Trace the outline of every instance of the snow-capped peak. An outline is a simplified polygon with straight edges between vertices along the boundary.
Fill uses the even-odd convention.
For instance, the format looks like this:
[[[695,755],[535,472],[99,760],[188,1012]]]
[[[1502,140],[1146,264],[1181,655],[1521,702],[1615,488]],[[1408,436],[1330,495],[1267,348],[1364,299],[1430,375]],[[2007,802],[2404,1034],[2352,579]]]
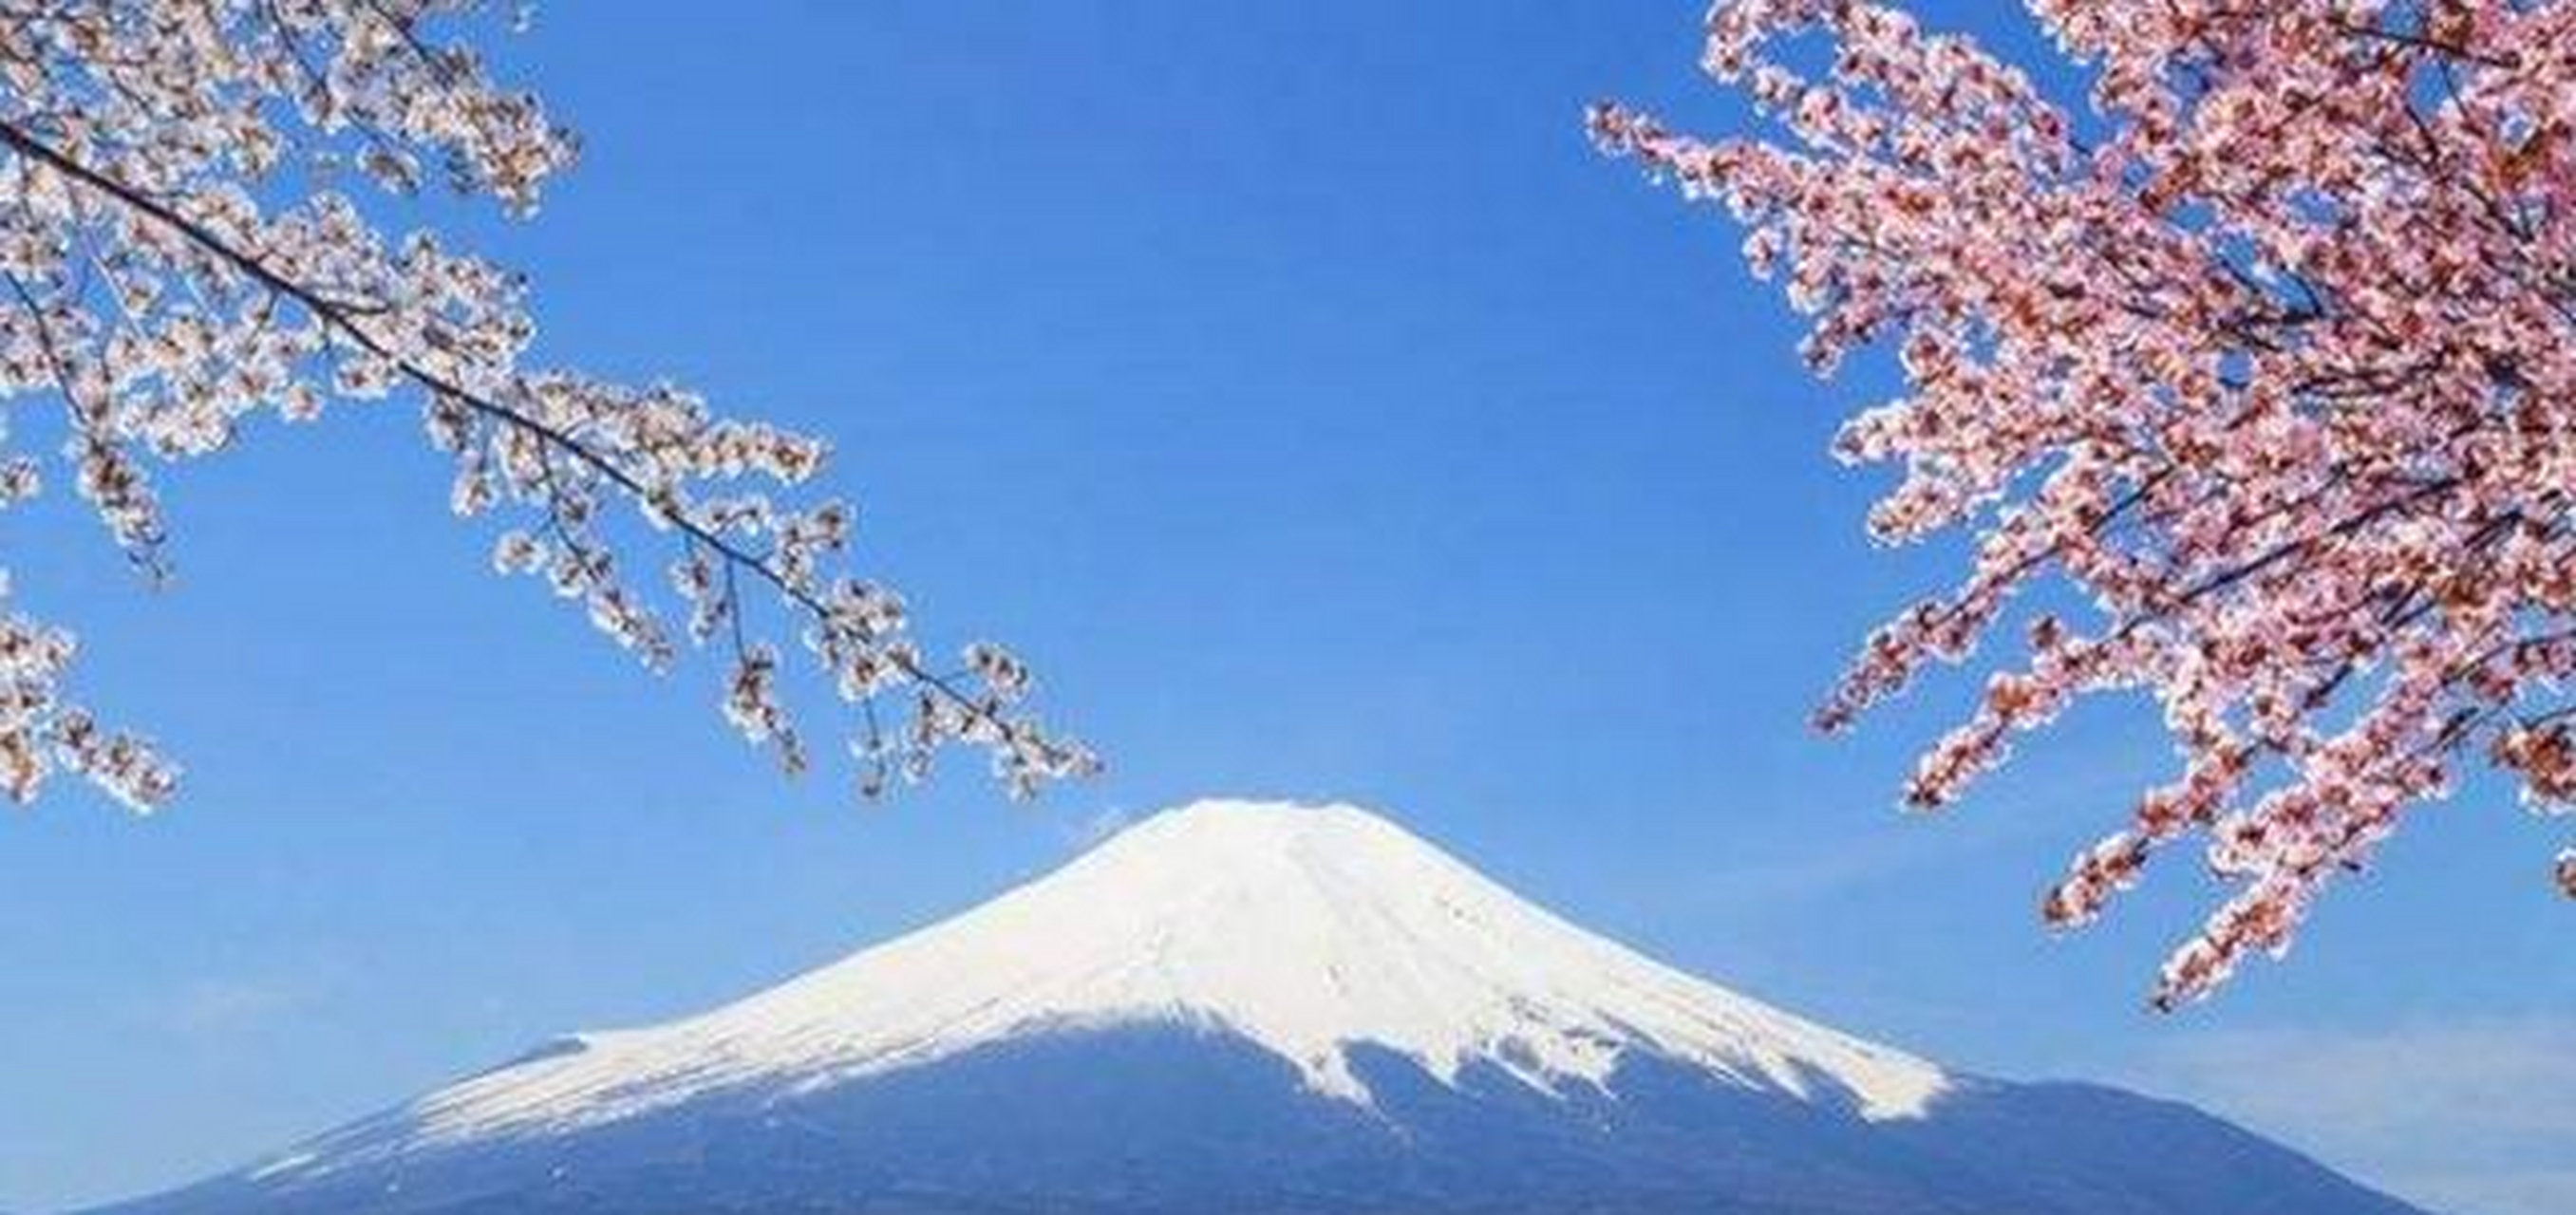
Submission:
[[[1354,807],[1206,800],[1140,822],[1054,872],[965,913],[700,1016],[650,1028],[591,1034],[422,1098],[395,1120],[407,1144],[552,1133],[611,1122],[720,1091],[807,1091],[936,1060],[1027,1032],[1171,1021],[1233,1033],[1293,1063],[1313,1091],[1355,1103],[1372,1099],[1346,1051],[1363,1042],[1407,1056],[1445,1082],[1483,1061],[1546,1091],[1604,1083],[1629,1051],[1694,1065],[1746,1086],[1850,1103],[1868,1119],[1917,1117],[1952,1082],[1938,1066],[1807,1022],[1661,965],[1534,906],[1385,819]],[[382,1122],[357,1133],[376,1142],[307,1145],[322,1160],[399,1149]]]

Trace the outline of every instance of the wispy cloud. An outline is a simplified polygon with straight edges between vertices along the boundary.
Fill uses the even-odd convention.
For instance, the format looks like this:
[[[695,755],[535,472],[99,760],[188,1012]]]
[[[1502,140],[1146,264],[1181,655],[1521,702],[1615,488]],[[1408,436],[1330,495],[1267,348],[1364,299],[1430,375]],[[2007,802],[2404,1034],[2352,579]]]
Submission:
[[[1124,807],[1110,806],[1102,809],[1088,818],[1065,829],[1065,840],[1068,848],[1076,852],[1086,851],[1122,831],[1134,821],[1135,815]]]
[[[1657,901],[1677,913],[1732,922],[1752,922],[1769,917],[1791,916],[1818,902],[1842,899],[2025,844],[2062,826],[2036,814],[2004,813],[1947,821],[1902,817],[1890,811],[1884,823],[1864,834],[1821,841],[1803,840],[1759,854],[1726,858],[1707,865]]]
[[[2320,1158],[2449,1215],[2563,1215],[2576,1209],[2576,1168],[2567,1165],[2576,1137],[2576,1016],[2468,1019],[2368,1030],[2287,1029],[2212,1033],[2174,1042],[2146,1063],[2138,1082],[2188,1099],[2315,1152]]]
[[[220,1035],[256,1029],[293,1010],[305,1000],[305,991],[292,984],[275,980],[240,978],[216,978],[193,981],[180,988],[159,1010],[159,1020],[169,1028],[189,1035]]]

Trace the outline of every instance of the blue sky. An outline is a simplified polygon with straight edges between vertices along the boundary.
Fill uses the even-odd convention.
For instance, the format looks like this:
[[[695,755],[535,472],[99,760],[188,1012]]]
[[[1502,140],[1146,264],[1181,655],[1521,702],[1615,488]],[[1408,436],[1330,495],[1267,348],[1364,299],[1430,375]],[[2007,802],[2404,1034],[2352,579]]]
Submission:
[[[667,376],[834,438],[870,568],[904,585],[936,638],[1005,637],[1042,666],[1049,705],[1109,753],[1110,776],[1013,806],[966,766],[886,807],[855,808],[836,769],[787,785],[714,719],[711,670],[651,680],[533,586],[485,574],[489,534],[445,517],[445,477],[408,408],[347,412],[322,429],[258,428],[236,452],[167,480],[181,581],[160,595],[138,588],[92,525],[56,503],[0,525],[27,607],[82,628],[88,699],[154,732],[191,765],[182,804],[147,822],[72,793],[0,822],[0,1208],[52,1209],[194,1177],[574,1029],[666,1018],[732,996],[967,905],[1058,862],[1108,823],[1207,793],[1349,799],[1377,806],[1571,917],[1755,994],[1973,1070],[2112,1079],[2199,1099],[2414,1197],[2478,1215],[2576,1210],[2573,910],[2542,879],[2557,837],[2489,784],[2435,809],[2325,908],[2292,965],[2260,967],[2211,1006],[2163,1019],[2141,1010],[2151,968],[2214,892],[2176,865],[2092,933],[2053,941],[2034,922],[2037,891],[2168,759],[2138,705],[2090,707],[1945,821],[1905,821],[1893,808],[1897,777],[1970,686],[1941,679],[1843,741],[1811,736],[1804,714],[1866,627],[1953,565],[1955,550],[1871,551],[1858,523],[1879,481],[1826,458],[1836,418],[1891,387],[1876,364],[1819,386],[1797,368],[1794,317],[1735,262],[1736,233],[1585,146],[1580,107],[1612,94],[1721,130],[1741,114],[1695,73],[1697,5],[811,3],[554,5],[503,54],[586,133],[586,161],[532,226],[423,210],[535,275],[550,358],[623,377]],[[1944,4],[1929,14],[2035,57],[2041,44],[2000,6]]]

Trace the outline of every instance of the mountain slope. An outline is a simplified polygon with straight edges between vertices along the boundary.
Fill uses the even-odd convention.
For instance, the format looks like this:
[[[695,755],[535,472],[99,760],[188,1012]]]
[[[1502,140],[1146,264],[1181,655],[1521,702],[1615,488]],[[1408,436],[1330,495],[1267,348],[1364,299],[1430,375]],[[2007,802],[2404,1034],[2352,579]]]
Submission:
[[[245,1211],[1305,1212],[1491,1210],[1991,1213],[2397,1215],[2410,1209],[2195,1111],[2101,1089],[1987,1082],[1836,1032],[1660,965],[1538,909],[1385,820],[1355,809],[1207,802],[1154,817],[1042,879],[959,916],[704,1015],[654,1028],[581,1035],[300,1146],[247,1172],[124,1209],[137,1215]]]

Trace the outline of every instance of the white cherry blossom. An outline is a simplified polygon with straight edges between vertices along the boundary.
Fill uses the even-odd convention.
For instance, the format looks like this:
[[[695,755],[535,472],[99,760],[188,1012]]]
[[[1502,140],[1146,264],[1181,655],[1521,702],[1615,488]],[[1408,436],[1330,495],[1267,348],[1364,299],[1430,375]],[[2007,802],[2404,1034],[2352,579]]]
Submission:
[[[793,635],[848,713],[866,790],[928,768],[931,752],[959,742],[987,749],[1014,794],[1096,768],[1091,752],[1026,713],[1027,672],[974,646],[947,670],[916,649],[894,593],[847,572],[851,508],[799,497],[828,455],[822,440],[718,413],[677,385],[622,385],[524,361],[535,326],[521,277],[424,232],[387,232],[349,190],[397,195],[434,186],[489,197],[515,216],[534,214],[548,180],[571,165],[577,144],[533,95],[493,80],[469,37],[510,12],[478,0],[51,0],[0,6],[0,397],[11,410],[61,409],[63,478],[140,570],[159,577],[174,547],[154,483],[166,465],[221,454],[263,414],[303,424],[357,404],[404,397],[423,410],[427,440],[455,460],[449,502],[458,516],[509,516],[492,556],[500,572],[536,575],[652,670],[672,667],[685,644],[716,649],[730,665],[720,707],[744,736],[802,767],[800,739],[780,693],[781,636]],[[0,614],[0,789],[30,801],[54,771],[78,772],[137,809],[159,806],[176,790],[176,769],[141,738],[109,730],[62,698],[70,635],[15,614]],[[37,493],[44,480],[36,455],[8,449],[15,428],[0,430],[0,507]],[[628,577],[637,563],[671,567],[682,628],[666,627],[664,592]],[[881,724],[880,699],[907,718]]]

